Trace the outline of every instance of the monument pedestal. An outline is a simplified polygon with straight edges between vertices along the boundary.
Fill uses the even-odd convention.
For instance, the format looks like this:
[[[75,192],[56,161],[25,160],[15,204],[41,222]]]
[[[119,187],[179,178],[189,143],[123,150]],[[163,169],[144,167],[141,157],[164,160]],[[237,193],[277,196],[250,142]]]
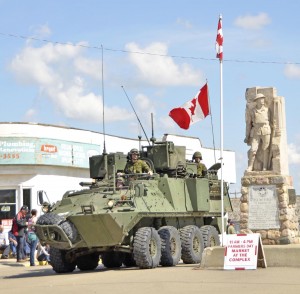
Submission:
[[[240,208],[241,213],[240,220],[240,229],[246,231],[250,231],[261,234],[262,243],[266,245],[285,244],[296,244],[300,243],[298,223],[298,217],[296,207],[296,200],[295,191],[292,187],[292,178],[289,176],[278,175],[271,171],[253,171],[245,173],[241,180],[242,186],[242,192]]]

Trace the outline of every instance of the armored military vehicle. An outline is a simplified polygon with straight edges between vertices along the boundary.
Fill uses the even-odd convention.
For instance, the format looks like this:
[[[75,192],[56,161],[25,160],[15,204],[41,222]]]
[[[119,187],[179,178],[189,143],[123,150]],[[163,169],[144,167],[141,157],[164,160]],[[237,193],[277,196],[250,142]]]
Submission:
[[[186,161],[186,146],[175,146],[173,142],[155,142],[153,145],[142,147],[139,156],[152,168],[153,174],[124,174],[124,170],[128,157],[125,153],[112,153],[90,157],[90,176],[94,181],[90,183],[80,183],[84,188],[80,191],[69,191],[64,194],[61,200],[52,206],[49,212],[42,215],[37,222],[36,229],[40,241],[50,244],[51,265],[56,273],[72,272],[76,267],[82,271],[95,269],[98,265],[100,257],[104,266],[108,268],[124,266],[136,266],[142,269],[153,268],[160,266],[175,266],[181,259],[184,263],[191,264],[200,263],[204,247],[219,245],[219,234],[221,230],[221,182],[216,175],[221,164],[216,164],[208,170],[206,177],[197,177],[197,168],[195,163]],[[227,184],[224,182],[224,211],[232,211]],[[39,201],[43,202],[42,193]]]

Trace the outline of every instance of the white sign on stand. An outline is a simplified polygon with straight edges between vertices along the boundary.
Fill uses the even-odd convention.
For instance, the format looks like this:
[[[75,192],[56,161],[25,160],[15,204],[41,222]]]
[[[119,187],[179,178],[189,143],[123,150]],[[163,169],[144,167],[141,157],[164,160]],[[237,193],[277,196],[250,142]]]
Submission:
[[[233,234],[231,235],[227,235],[227,244],[225,248],[224,261],[224,269],[241,270],[252,269],[256,269],[258,265],[262,267],[267,267],[267,266],[263,249],[260,234]]]

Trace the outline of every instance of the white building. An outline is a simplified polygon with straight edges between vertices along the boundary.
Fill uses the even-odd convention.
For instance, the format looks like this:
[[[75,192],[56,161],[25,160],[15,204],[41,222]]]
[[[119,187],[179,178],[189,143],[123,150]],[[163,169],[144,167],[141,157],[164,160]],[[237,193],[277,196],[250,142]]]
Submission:
[[[10,221],[19,210],[22,205],[27,205],[30,209],[35,208],[40,212],[37,201],[37,191],[45,190],[51,202],[59,201],[66,190],[77,190],[83,188],[78,184],[82,181],[89,181],[89,157],[103,152],[104,137],[101,133],[66,127],[32,123],[0,123],[0,221],[9,228]],[[177,145],[187,146],[187,159],[191,159],[194,151],[201,151],[203,155],[203,161],[209,168],[214,162],[214,150],[202,147],[200,140],[194,137],[185,137],[173,135],[166,135],[161,139],[172,141]],[[105,140],[106,149],[108,153],[117,151],[126,153],[132,148],[139,148],[140,144],[139,140],[116,136],[106,135]],[[224,180],[232,183],[236,180],[235,167],[235,153],[231,151],[224,151]],[[146,146],[145,140],[142,144]],[[217,160],[219,155],[216,155]]]

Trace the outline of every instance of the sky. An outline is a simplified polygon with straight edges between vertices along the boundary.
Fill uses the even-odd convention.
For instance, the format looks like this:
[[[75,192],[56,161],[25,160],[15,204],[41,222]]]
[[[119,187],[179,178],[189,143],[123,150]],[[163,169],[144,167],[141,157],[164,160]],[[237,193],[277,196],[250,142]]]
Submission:
[[[223,118],[224,150],[231,150],[236,152],[237,183],[231,186],[231,192],[240,193],[240,180],[247,166],[247,152],[249,148],[244,142],[245,134],[245,89],[258,86],[265,87],[276,87],[278,95],[285,98],[289,170],[294,182],[296,193],[300,195],[300,118],[298,113],[300,108],[300,72],[299,1],[287,0],[258,1],[218,0],[213,1],[193,0],[62,0],[58,1],[48,0],[0,0],[0,70],[1,94],[0,121],[5,122],[33,122],[66,126],[133,138],[141,136],[145,139],[137,120],[135,111],[149,137],[151,137],[151,112],[153,116],[154,136],[160,139],[165,133],[199,137],[204,147],[219,148],[221,143],[220,100],[220,63],[216,57],[215,44],[219,14],[223,17],[224,55],[222,76],[223,82]],[[180,106],[194,97],[207,80],[212,114],[186,130],[180,129],[169,116],[170,110]]]

